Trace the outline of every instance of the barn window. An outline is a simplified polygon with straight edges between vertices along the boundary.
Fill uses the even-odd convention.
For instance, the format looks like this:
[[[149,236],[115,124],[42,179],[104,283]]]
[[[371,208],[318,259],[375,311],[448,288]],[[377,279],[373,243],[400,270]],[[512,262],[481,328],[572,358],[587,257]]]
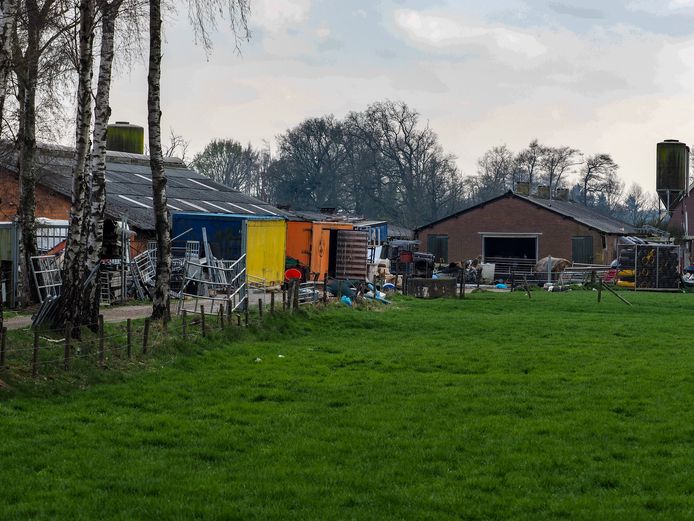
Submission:
[[[434,257],[435,262],[442,263],[448,263],[448,235],[428,235],[428,252],[432,254]]]

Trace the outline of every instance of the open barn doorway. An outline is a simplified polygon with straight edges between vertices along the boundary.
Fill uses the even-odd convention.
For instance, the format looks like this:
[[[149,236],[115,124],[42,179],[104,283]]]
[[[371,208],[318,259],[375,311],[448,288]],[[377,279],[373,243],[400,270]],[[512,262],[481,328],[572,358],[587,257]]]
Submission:
[[[538,251],[538,243],[539,239],[537,235],[495,235],[483,235],[483,256],[484,262],[495,264],[495,271],[497,276],[507,277],[512,272],[521,271],[525,272],[530,271],[537,261]]]

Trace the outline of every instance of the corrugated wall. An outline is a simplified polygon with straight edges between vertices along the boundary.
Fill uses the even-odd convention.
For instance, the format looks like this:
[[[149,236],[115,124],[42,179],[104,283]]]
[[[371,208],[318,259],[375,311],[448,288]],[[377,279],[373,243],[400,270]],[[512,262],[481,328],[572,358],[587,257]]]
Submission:
[[[263,279],[269,284],[280,284],[284,279],[286,240],[286,224],[284,220],[247,220],[246,250],[247,272],[250,277]]]

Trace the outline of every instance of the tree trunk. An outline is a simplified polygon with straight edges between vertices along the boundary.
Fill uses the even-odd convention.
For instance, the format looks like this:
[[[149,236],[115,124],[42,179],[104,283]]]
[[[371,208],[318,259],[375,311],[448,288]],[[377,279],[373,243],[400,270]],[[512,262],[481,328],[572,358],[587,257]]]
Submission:
[[[111,112],[109,104],[114,48],[115,22],[121,2],[118,0],[112,3],[104,2],[102,6],[102,20],[100,54],[100,62],[94,111],[95,115],[93,136],[92,165],[92,182],[90,191],[91,197],[88,235],[86,243],[86,263],[87,273],[91,273],[100,262],[101,253],[103,244],[103,233],[106,192],[105,174],[106,166],[106,145],[107,127]],[[86,289],[84,305],[85,321],[89,323],[95,322],[98,316],[99,304],[98,279]]]
[[[20,122],[18,138],[19,156],[18,164],[19,176],[19,213],[17,218],[21,235],[20,248],[21,252],[20,259],[21,278],[20,283],[22,304],[26,306],[37,299],[37,289],[30,283],[31,257],[37,255],[35,212],[35,196],[36,174],[35,170],[36,154],[36,95],[38,76],[38,35],[31,29],[28,33],[28,40],[24,66],[18,75],[18,89],[20,93]]]
[[[15,23],[17,8],[17,0],[0,0],[0,131],[2,127],[4,112],[4,108],[7,90],[7,81],[11,67],[11,55],[10,51],[11,33]]]
[[[82,321],[82,288],[85,278],[86,249],[85,245],[86,219],[88,212],[88,189],[87,160],[89,156],[92,103],[91,87],[93,72],[93,52],[95,0],[80,0],[79,49],[79,70],[77,105],[75,162],[73,174],[72,200],[67,245],[65,252],[62,280],[63,313],[66,321],[74,325],[77,332]]]
[[[167,207],[166,180],[161,139],[160,81],[161,73],[161,47],[162,43],[161,32],[161,5],[160,0],[150,0],[150,43],[148,89],[148,120],[150,160],[152,175],[153,203],[154,207],[157,248],[156,282],[154,292],[152,318],[169,320],[168,308],[171,264],[171,235]]]

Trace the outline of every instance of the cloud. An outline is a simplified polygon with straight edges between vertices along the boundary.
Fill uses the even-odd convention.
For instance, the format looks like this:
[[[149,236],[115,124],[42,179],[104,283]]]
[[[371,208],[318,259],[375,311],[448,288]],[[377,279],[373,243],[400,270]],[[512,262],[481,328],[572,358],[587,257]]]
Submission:
[[[551,2],[549,5],[552,10],[558,13],[584,19],[593,19],[595,20],[604,18],[604,13],[598,9],[579,7],[567,4],[556,2]]]
[[[406,34],[410,39],[419,44],[433,49],[468,48],[481,47],[513,54],[519,54],[529,58],[535,58],[545,54],[548,50],[536,37],[531,34],[501,26],[488,26],[470,23],[461,17],[453,17],[434,14],[429,14],[409,9],[401,9],[394,12],[395,25]]]
[[[254,0],[252,4],[251,23],[256,24],[268,31],[275,32],[300,23],[306,20],[311,10],[311,0]]]

